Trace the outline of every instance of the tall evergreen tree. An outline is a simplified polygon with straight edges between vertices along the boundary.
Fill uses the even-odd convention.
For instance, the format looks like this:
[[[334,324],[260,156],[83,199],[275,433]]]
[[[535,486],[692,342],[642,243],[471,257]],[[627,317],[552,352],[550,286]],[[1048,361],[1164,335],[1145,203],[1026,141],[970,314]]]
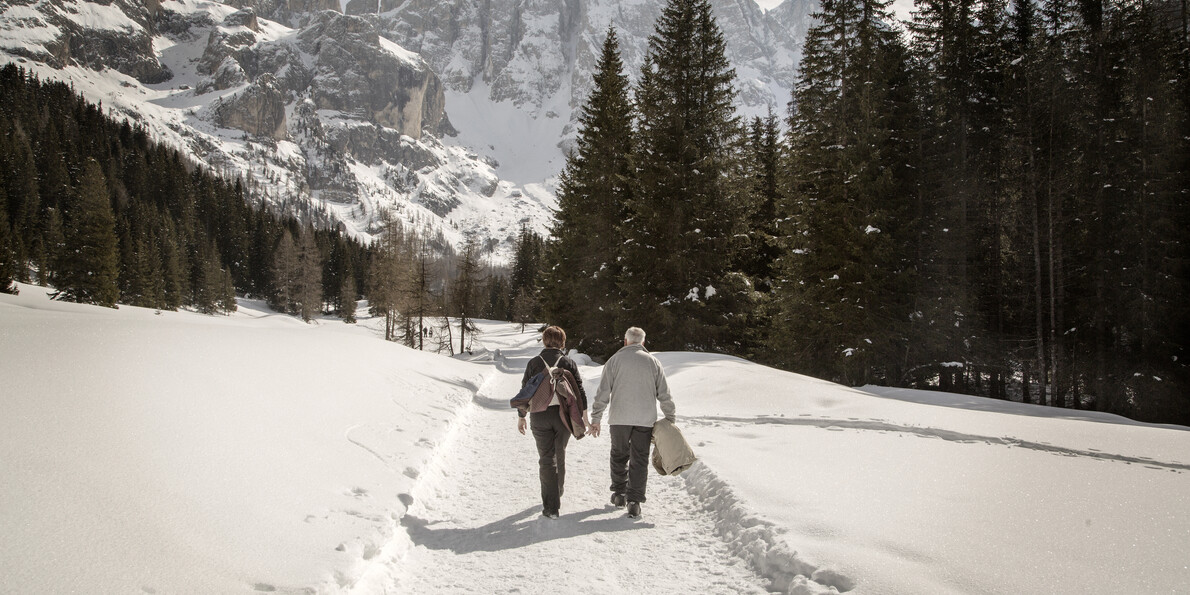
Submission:
[[[509,312],[500,314],[511,316],[511,311],[528,311],[528,317],[536,316],[539,303],[537,297],[540,288],[545,247],[545,242],[538,234],[522,226],[512,264],[512,269],[505,293],[509,298]],[[517,302],[523,298],[532,303],[527,308]]]
[[[619,40],[614,28],[609,27],[594,76],[594,89],[582,108],[575,148],[568,157],[558,189],[558,208],[542,272],[541,305],[547,320],[566,329],[573,345],[593,355],[610,355],[618,344],[615,326],[622,299],[617,283],[622,271],[619,248],[623,243],[621,229],[633,191],[632,151],[634,146],[633,113],[629,97],[629,84],[619,52]],[[525,304],[520,303],[522,290],[530,297],[533,291],[514,272],[511,289],[514,297],[514,309],[527,317]],[[528,276],[531,264],[526,257],[520,276]],[[530,240],[522,233],[522,242]]]
[[[273,293],[271,294],[270,307],[277,311],[295,313],[297,300],[296,290],[301,273],[297,250],[292,234],[287,227],[282,233],[273,251],[272,270],[272,276],[274,283]]]
[[[910,308],[909,292],[911,247],[915,229],[911,217],[911,190],[898,180],[897,169],[906,158],[896,114],[906,108],[899,103],[896,85],[905,83],[904,53],[891,21],[887,0],[826,0],[809,31],[795,91],[790,123],[788,228],[785,237],[789,250],[782,264],[770,346],[782,365],[849,384],[900,380]]]
[[[315,233],[312,228],[303,226],[297,242],[296,251],[297,268],[292,291],[295,313],[301,316],[304,322],[309,322],[321,313],[323,304],[322,269],[321,254],[315,242]]]
[[[5,152],[3,181],[12,234],[10,247],[14,261],[13,275],[16,280],[24,282],[30,281],[28,262],[34,259],[39,249],[39,237],[43,229],[40,219],[41,210],[36,161],[29,139],[20,122],[16,122],[11,129]]]
[[[111,206],[107,183],[99,164],[91,159],[84,166],[75,197],[70,201],[66,218],[65,246],[59,256],[56,298],[114,308],[120,296],[118,284],[119,256],[114,217]]]
[[[345,323],[350,324],[356,323],[356,311],[358,304],[358,292],[354,273],[349,265],[342,278],[339,299],[339,315]]]
[[[745,331],[751,313],[752,295],[745,276],[735,270],[753,205],[740,160],[744,130],[734,110],[734,72],[726,59],[726,44],[707,0],[668,0],[650,39],[636,93],[638,124],[634,154],[637,179],[623,228],[623,271],[619,285],[625,299],[617,329],[634,324],[648,327],[651,344],[660,349],[683,349],[743,351],[739,336]]]
[[[921,273],[915,327],[931,340],[916,344],[912,358],[915,365],[942,373],[942,385],[950,390],[952,378],[960,385],[964,382],[967,366],[988,352],[974,284],[981,258],[980,248],[988,244],[980,216],[988,199],[981,168],[990,159],[980,151],[980,132],[985,123],[980,120],[980,77],[984,75],[979,59],[983,40],[976,17],[980,0],[919,1],[910,24],[914,57],[922,72],[920,93],[927,127],[923,136],[923,183],[932,191],[923,194],[923,254],[919,266]],[[948,366],[949,362],[960,362],[962,366]]]
[[[757,206],[749,222],[749,240],[746,249],[741,251],[740,269],[751,278],[757,290],[766,293],[771,290],[775,271],[774,266],[780,255],[781,249],[778,242],[779,226],[778,205],[784,202],[779,181],[781,142],[777,116],[771,111],[766,118],[756,117],[751,124],[748,147],[749,176],[757,199]]]
[[[1020,319],[1016,334],[1020,347],[1016,352],[1022,368],[1022,397],[1025,402],[1046,403],[1051,393],[1049,381],[1051,365],[1046,349],[1046,297],[1044,216],[1045,212],[1040,184],[1041,176],[1041,155],[1038,148],[1044,126],[1040,80],[1036,73],[1042,69],[1040,40],[1041,28],[1033,0],[1014,0],[1009,53],[1011,60],[1005,72],[1006,80],[1007,118],[1009,126],[1006,154],[1015,158],[1006,164],[1007,177],[1015,182],[1015,187],[1006,191],[1014,195],[1019,219],[1015,237],[1011,242],[1019,259],[1020,270],[1017,279],[1020,288],[1017,294],[1016,310]]]
[[[0,205],[0,293],[16,293],[17,289],[13,282],[16,265],[12,249],[11,234],[9,227],[6,205]],[[3,198],[3,191],[0,189],[0,198]]]
[[[162,274],[163,308],[176,311],[185,303],[183,272],[186,268],[183,254],[178,244],[177,234],[172,221],[167,220],[162,222],[162,234],[159,239],[159,247],[162,266]]]
[[[230,313],[236,311],[235,294],[230,272],[222,266],[214,242],[209,240],[198,253],[193,262],[194,269],[192,279],[193,297],[191,301],[198,311],[205,314]]]
[[[466,241],[456,264],[456,276],[452,283],[450,294],[450,313],[458,319],[460,336],[458,353],[468,352],[470,348],[468,337],[473,341],[479,331],[474,319],[480,310],[480,289],[486,280],[482,275],[480,259],[480,246],[476,238],[470,236]]]
[[[57,280],[60,275],[61,256],[66,249],[65,228],[60,209],[56,208],[47,208],[45,215],[45,232],[42,244],[43,250],[36,260],[38,271],[37,283],[42,286],[52,285],[58,286]]]

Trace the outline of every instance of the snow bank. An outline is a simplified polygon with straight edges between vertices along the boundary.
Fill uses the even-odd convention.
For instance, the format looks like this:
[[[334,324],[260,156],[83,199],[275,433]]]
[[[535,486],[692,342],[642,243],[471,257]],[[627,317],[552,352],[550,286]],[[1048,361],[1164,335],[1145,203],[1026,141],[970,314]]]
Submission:
[[[218,593],[253,591],[362,594],[392,591],[394,577],[473,593],[532,589],[562,575],[572,591],[638,592],[639,552],[674,543],[700,550],[680,561],[683,569],[747,566],[774,590],[800,595],[830,593],[1067,593],[1182,592],[1190,582],[1190,431],[1086,412],[1069,412],[957,395],[876,388],[852,389],[715,354],[660,353],[677,406],[678,422],[702,462],[677,478],[656,478],[643,524],[625,520],[606,502],[606,441],[584,440],[573,445],[564,519],[543,529],[529,519],[539,498],[529,438],[515,434],[515,414],[506,406],[527,361],[540,350],[536,332],[522,333],[519,326],[482,320],[470,354],[456,359],[414,351],[380,340],[366,315],[355,326],[328,319],[309,326],[245,300],[235,316],[216,317],[124,307],[114,310],[48,301],[43,288],[23,285],[19,296],[0,295],[0,535],[0,584],[6,593]],[[565,573],[541,574],[522,560],[545,545],[567,549],[576,561],[600,556],[599,564],[574,563]],[[405,572],[404,566],[445,561],[466,571],[429,583],[438,566]],[[593,394],[602,369],[579,357],[586,388]],[[706,584],[707,592],[730,592],[749,583],[733,571],[728,583]]]
[[[24,285],[19,296],[0,295],[0,374],[6,381],[0,400],[0,523],[0,572],[6,592],[166,593],[265,590],[333,589],[352,583],[391,536],[394,522],[411,499],[420,472],[448,432],[456,411],[469,402],[486,368],[378,341],[369,330],[331,321],[313,326],[249,307],[229,318],[122,307],[116,310],[47,301],[44,288]]]
[[[794,572],[843,590],[853,582],[853,593],[1056,593],[1178,592],[1190,584],[1186,552],[1190,551],[1190,433],[1186,428],[1149,426],[1113,416],[1057,411],[966,396],[884,390],[889,397],[767,368],[735,358],[708,354],[660,353],[678,409],[679,424],[705,466],[687,479],[690,489],[706,494],[711,506],[724,510],[720,531],[746,552],[742,555],[784,589],[784,577]]]

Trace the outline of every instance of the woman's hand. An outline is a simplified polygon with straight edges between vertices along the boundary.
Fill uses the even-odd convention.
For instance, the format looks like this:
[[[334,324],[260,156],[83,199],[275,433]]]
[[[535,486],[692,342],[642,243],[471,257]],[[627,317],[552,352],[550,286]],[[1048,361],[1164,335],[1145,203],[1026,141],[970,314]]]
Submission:
[[[520,434],[525,435],[527,426],[527,421],[525,417],[518,417],[518,423],[517,428]]]

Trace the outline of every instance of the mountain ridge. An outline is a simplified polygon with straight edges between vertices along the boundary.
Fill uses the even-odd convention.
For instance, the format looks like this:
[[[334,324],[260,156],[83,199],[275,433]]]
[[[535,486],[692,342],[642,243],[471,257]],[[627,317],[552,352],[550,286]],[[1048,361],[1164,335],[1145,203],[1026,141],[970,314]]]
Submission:
[[[659,6],[643,1],[566,0],[561,2],[490,0],[479,5],[353,0],[341,14],[338,0],[114,0],[107,4],[77,0],[8,0],[0,3],[0,59],[22,65],[42,76],[66,81],[111,112],[144,125],[151,134],[204,165],[262,188],[267,201],[336,226],[364,240],[375,235],[386,217],[399,218],[411,227],[441,234],[456,247],[470,234],[485,240],[493,263],[508,262],[521,225],[547,235],[555,204],[554,185],[574,137],[577,114],[589,89],[594,57],[610,23],[620,29],[629,76],[637,75]],[[793,0],[764,12],[751,0],[715,0],[715,8],[737,64],[742,116],[780,110],[792,81],[807,3]]]

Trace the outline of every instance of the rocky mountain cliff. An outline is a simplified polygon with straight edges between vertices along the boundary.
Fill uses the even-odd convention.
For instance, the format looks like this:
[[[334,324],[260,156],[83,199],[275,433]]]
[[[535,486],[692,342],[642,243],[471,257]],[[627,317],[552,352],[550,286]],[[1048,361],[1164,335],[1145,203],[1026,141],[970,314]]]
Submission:
[[[276,205],[369,236],[384,216],[395,216],[457,244],[467,232],[488,239],[496,261],[506,260],[521,223],[545,233],[554,201],[551,180],[560,171],[578,110],[590,88],[596,57],[609,24],[618,27],[630,76],[636,76],[662,2],[655,0],[349,0],[344,13],[338,0],[5,0],[0,1],[0,60],[17,62],[41,76],[62,79],[113,113],[130,118],[208,167],[245,178]],[[775,10],[761,11],[752,0],[713,0],[737,72],[741,112],[749,116],[784,110],[813,0],[788,0]]]

